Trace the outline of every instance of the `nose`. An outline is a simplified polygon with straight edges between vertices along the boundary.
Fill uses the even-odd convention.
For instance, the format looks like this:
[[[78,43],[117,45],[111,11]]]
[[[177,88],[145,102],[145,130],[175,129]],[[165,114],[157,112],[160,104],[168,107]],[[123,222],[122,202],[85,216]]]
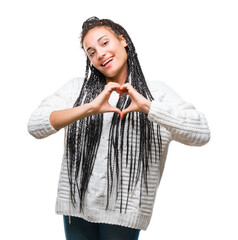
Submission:
[[[102,60],[106,54],[106,53],[105,49],[101,48],[100,47],[97,51],[97,54],[98,60]]]

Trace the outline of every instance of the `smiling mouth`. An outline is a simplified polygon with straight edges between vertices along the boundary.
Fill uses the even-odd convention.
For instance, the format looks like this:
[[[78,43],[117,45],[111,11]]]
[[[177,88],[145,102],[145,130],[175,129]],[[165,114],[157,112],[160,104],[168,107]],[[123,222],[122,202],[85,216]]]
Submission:
[[[113,60],[113,58],[109,58],[109,59],[105,61],[105,62],[100,65],[104,67],[107,65],[107,64]]]

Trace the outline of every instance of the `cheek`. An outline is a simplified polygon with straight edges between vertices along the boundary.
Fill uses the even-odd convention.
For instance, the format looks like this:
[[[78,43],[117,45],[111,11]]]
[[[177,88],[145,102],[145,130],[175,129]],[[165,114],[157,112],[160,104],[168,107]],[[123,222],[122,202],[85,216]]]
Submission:
[[[120,57],[123,62],[124,63],[127,59],[127,53],[125,49],[123,48],[121,48],[120,53]]]
[[[99,70],[99,66],[96,65],[95,61],[91,60],[93,61],[89,61],[90,67],[91,69],[92,66]]]
[[[95,65],[95,61],[91,60],[90,61],[90,65],[96,66]]]
[[[89,59],[90,65],[92,65],[96,68],[98,68],[98,64],[99,64],[95,56],[90,60]]]

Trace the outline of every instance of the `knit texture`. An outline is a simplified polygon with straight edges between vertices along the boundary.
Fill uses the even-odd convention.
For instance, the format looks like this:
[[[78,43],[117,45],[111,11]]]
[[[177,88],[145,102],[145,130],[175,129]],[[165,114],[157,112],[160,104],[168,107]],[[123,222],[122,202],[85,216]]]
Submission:
[[[184,144],[194,146],[201,146],[207,143],[210,138],[210,131],[205,116],[195,109],[193,105],[184,101],[182,98],[163,82],[160,81],[156,82],[149,82],[148,85],[155,100],[153,100],[148,115],[149,120],[161,126],[160,130],[162,141],[162,155],[160,161],[155,161],[155,157],[159,155],[155,153],[155,147],[152,142],[152,154],[153,160],[149,163],[148,186],[148,196],[144,187],[142,189],[142,200],[141,208],[139,207],[140,193],[140,181],[130,194],[127,211],[120,213],[120,203],[122,197],[124,206],[126,205],[127,197],[126,199],[129,179],[129,168],[126,167],[126,163],[122,164],[123,172],[122,196],[120,192],[118,198],[116,198],[116,190],[114,187],[110,200],[109,209],[105,210],[106,206],[107,188],[107,154],[109,135],[109,130],[113,113],[104,113],[103,127],[100,144],[97,154],[95,163],[86,194],[85,199],[84,213],[80,213],[78,207],[74,208],[70,201],[70,190],[67,172],[66,145],[66,141],[64,141],[65,145],[60,175],[55,209],[57,214],[80,217],[91,222],[105,223],[119,225],[144,230],[148,228],[151,219],[157,191],[161,179],[165,164],[169,143],[173,140],[178,141]],[[83,82],[83,78],[73,78],[53,94],[42,101],[35,111],[31,115],[28,124],[28,130],[31,135],[39,139],[44,138],[57,132],[51,125],[49,119],[52,112],[56,110],[61,110],[71,108],[79,95]],[[112,106],[116,106],[118,99],[118,93],[112,92],[109,102]],[[65,126],[65,137],[67,128]],[[76,199],[77,203],[80,200]]]

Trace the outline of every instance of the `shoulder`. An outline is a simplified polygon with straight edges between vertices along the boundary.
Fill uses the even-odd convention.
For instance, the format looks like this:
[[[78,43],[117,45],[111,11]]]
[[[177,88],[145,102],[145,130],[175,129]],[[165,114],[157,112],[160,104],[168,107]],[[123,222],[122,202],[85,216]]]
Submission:
[[[66,105],[66,107],[70,107],[76,100],[79,95],[80,92],[84,81],[84,78],[80,77],[74,77],[69,80],[56,90],[54,94],[52,95],[59,99],[63,99],[65,101]]]
[[[160,94],[160,95],[162,94],[166,94],[167,92],[172,90],[165,82],[156,80],[149,80],[151,81],[147,81],[148,86],[150,91],[151,91],[152,95],[155,94],[155,95]]]
[[[174,90],[166,83],[162,81],[147,81],[147,83],[153,97],[158,100],[168,99],[169,101],[173,101],[173,100],[181,102],[183,101],[179,94]]]
[[[63,93],[61,94],[67,93],[65,94],[69,93],[72,93],[74,91],[78,91],[82,87],[84,80],[84,78],[80,77],[74,77],[69,80],[59,88],[58,89],[56,92],[57,93]]]
[[[148,86],[151,91],[159,91],[157,90],[169,91],[173,89],[166,83],[162,81],[150,80],[151,81],[147,81]]]

